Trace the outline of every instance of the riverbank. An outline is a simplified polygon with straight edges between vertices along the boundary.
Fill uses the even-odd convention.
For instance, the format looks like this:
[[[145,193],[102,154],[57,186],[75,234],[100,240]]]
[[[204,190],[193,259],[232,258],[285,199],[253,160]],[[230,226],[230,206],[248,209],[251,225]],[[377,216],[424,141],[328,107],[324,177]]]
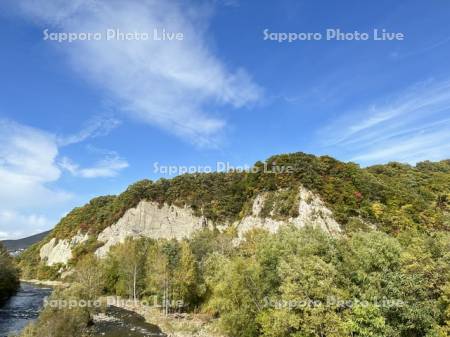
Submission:
[[[169,337],[226,337],[219,332],[217,319],[212,318],[210,315],[202,314],[174,314],[164,315],[158,308],[142,304],[140,301],[134,301],[123,298],[112,296],[99,298],[102,303],[140,315],[146,323],[151,324],[160,328],[162,333]],[[70,283],[55,281],[29,279],[22,279],[20,282],[43,287],[61,287],[65,288],[70,286]],[[113,322],[107,322],[109,316],[105,316],[101,314],[93,317],[95,322],[103,329],[106,322],[113,326]],[[123,327],[123,323],[117,326]]]
[[[103,297],[100,299],[105,303],[110,303],[116,307],[136,313],[144,317],[145,321],[151,324],[157,325],[161,329],[163,333],[170,337],[227,337],[219,332],[217,320],[205,314],[172,314],[166,315],[162,314],[158,308],[145,305],[138,301],[135,302],[131,300],[123,299],[119,297],[111,296]]]
[[[142,316],[134,312],[113,306],[109,306],[106,310],[96,314],[92,317],[94,324],[89,329],[88,335],[92,337],[156,337],[154,336],[166,337],[166,336],[159,327],[153,324],[146,322]]]

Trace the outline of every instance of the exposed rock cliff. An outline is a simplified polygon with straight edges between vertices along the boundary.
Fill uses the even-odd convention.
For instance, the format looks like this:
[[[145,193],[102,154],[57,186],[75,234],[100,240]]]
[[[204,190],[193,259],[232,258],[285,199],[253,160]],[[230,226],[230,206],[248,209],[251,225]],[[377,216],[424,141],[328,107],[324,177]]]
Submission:
[[[100,233],[98,237],[98,241],[106,243],[95,252],[97,256],[102,257],[106,255],[111,246],[124,241],[128,237],[148,237],[156,239],[162,238],[167,239],[181,239],[189,236],[195,231],[209,225],[205,218],[195,216],[190,208],[186,207],[182,208],[174,206],[163,205],[161,208],[157,203],[145,201],[141,201],[137,207],[128,210],[120,220]]]
[[[40,256],[41,260],[46,261],[46,264],[50,266],[59,263],[67,264],[67,263],[72,257],[72,250],[75,246],[88,240],[88,235],[78,234],[70,240],[57,240],[56,238],[52,238],[49,242],[43,245],[40,250]]]
[[[286,223],[299,227],[310,225],[317,227],[333,235],[344,230],[350,232],[372,227],[392,234],[411,227],[423,228],[426,232],[449,229],[449,188],[450,161],[419,163],[415,166],[393,163],[361,169],[357,164],[341,162],[327,156],[318,157],[300,152],[273,156],[264,161],[271,167],[291,167],[292,173],[266,173],[267,166],[261,162],[257,162],[250,172],[236,172],[180,175],[172,179],[142,180],[131,185],[119,195],[96,197],[81,207],[77,207],[62,218],[50,234],[43,240],[30,247],[21,254],[21,268],[36,276],[42,265],[35,266],[39,258],[48,264],[65,263],[72,257],[77,258],[88,253],[96,252],[98,256],[104,256],[114,244],[121,242],[127,237],[177,238],[188,237],[196,230],[205,227],[214,227],[222,231],[233,225],[240,241],[251,228],[263,228],[273,232]],[[71,253],[80,242],[84,242],[75,256]],[[90,234],[81,241],[79,232]],[[188,205],[179,207],[173,205]]]
[[[194,215],[193,211],[187,206],[183,208],[175,206],[165,205],[161,206],[154,202],[142,201],[136,207],[128,210],[116,223],[102,231],[98,236],[97,240],[105,244],[95,252],[98,257],[105,257],[111,247],[116,244],[124,242],[127,237],[148,237],[156,239],[177,239],[188,238],[196,231],[205,227],[213,227],[212,223],[205,218]],[[292,224],[298,227],[309,225],[318,227],[330,234],[334,235],[341,231],[339,224],[333,218],[332,213],[318,196],[301,186],[298,192],[298,216],[283,220],[276,219],[272,214],[267,217],[260,216],[266,198],[266,194],[260,194],[254,199],[251,214],[233,224],[237,229],[239,239],[243,239],[244,233],[254,228],[262,228],[274,233],[284,224]],[[53,238],[41,248],[40,253],[41,259],[46,261],[49,266],[58,263],[67,263],[72,256],[72,248],[88,239],[87,235],[78,234],[70,240],[57,240]],[[217,224],[224,228],[226,224]]]
[[[286,221],[277,220],[271,217],[261,218],[261,213],[265,200],[265,195],[263,194],[256,197],[253,203],[252,214],[243,218],[243,219],[235,224],[238,230],[239,238],[243,238],[244,233],[254,228],[260,228],[265,229],[272,233],[278,231],[279,227],[284,224],[292,224],[297,227],[302,227],[309,225],[317,227],[332,235],[338,234],[341,230],[340,226],[334,219],[331,210],[327,208],[323,201],[316,195],[310,191],[300,186],[298,197],[298,216],[290,218]]]

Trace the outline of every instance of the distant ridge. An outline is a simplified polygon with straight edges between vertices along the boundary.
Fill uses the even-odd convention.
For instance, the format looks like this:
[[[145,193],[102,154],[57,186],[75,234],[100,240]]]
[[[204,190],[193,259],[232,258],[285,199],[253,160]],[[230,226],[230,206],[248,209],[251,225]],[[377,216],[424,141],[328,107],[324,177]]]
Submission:
[[[30,246],[40,241],[48,235],[51,231],[46,231],[32,236],[20,239],[14,240],[4,240],[0,242],[6,247],[8,251],[14,251],[26,249]]]

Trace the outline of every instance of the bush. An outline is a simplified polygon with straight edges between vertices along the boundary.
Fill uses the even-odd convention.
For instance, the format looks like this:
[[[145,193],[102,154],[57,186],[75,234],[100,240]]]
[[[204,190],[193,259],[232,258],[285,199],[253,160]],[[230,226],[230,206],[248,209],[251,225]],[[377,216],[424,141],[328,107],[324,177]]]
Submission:
[[[19,286],[19,272],[12,258],[8,253],[4,246],[0,242],[0,304],[5,300],[15,293],[15,292]]]

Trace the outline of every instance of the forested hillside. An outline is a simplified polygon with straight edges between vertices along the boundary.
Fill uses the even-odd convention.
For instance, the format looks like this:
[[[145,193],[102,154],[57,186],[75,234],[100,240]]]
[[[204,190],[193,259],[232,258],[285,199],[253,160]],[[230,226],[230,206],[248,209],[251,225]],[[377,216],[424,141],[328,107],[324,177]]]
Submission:
[[[197,174],[186,174],[170,179],[161,179],[157,181],[143,180],[132,185],[118,196],[106,196],[95,198],[82,207],[76,208],[61,220],[47,239],[33,246],[21,256],[21,264],[26,274],[43,278],[56,277],[57,265],[54,269],[43,266],[39,258],[39,250],[43,243],[53,237],[60,239],[69,238],[80,232],[93,234],[91,239],[75,252],[75,258],[95,249],[100,245],[95,239],[97,234],[120,219],[127,210],[135,206],[142,200],[146,200],[174,205],[191,207],[197,215],[202,215],[218,224],[228,224],[247,215],[250,211],[254,197],[264,192],[267,196],[260,216],[277,218],[282,220],[297,215],[297,192],[300,185],[306,187],[319,195],[333,212],[335,218],[346,232],[376,228],[388,234],[396,235],[403,230],[414,229],[424,232],[450,229],[450,160],[438,162],[423,162],[413,166],[397,163],[361,168],[356,163],[344,163],[327,156],[318,157],[302,153],[294,153],[274,156],[266,160],[266,172],[262,162],[257,162],[252,172],[240,172]],[[289,167],[289,172],[276,172],[277,167]]]
[[[154,299],[166,299],[181,306],[161,305],[161,312],[165,315],[175,312],[201,313],[216,320],[221,333],[230,337],[332,337],[359,336],[416,337],[445,337],[450,330],[450,161],[420,163],[415,166],[396,163],[363,168],[353,163],[343,163],[331,158],[296,153],[271,157],[267,162],[274,166],[291,166],[291,173],[268,173],[262,171],[263,163],[257,163],[255,172],[198,174],[183,175],[170,180],[141,181],[131,186],[120,195],[95,198],[88,204],[74,210],[61,220],[49,237],[68,238],[80,231],[93,234],[89,240],[74,250],[71,267],[77,271],[65,280],[73,282],[73,289],[59,296],[72,298],[93,299],[100,295],[115,295],[153,303]],[[235,231],[205,229],[184,240],[129,239],[113,247],[105,259],[98,259],[93,253],[99,245],[95,235],[118,220],[128,210],[143,200],[182,206],[188,205],[199,215],[203,215],[217,224],[228,224],[249,214],[254,198],[263,192],[266,196],[260,216],[284,219],[295,216],[298,211],[296,194],[300,185],[318,194],[331,210],[343,229],[342,235],[332,236],[308,226],[301,229],[285,225],[277,234],[255,229],[247,233],[245,239],[237,244]],[[89,330],[90,310],[68,309],[62,313],[55,309],[47,308],[39,321],[24,332],[24,336],[32,336],[63,325],[72,333]],[[21,255],[21,266],[25,275],[42,278],[56,278],[61,265],[45,266],[39,258],[40,242]]]
[[[255,167],[260,169],[250,173],[235,173],[185,174],[169,180],[161,179],[157,181],[143,180],[132,185],[120,195],[99,197],[92,200],[86,205],[75,209],[62,219],[51,235],[60,238],[70,237],[80,230],[95,234],[114,223],[128,210],[144,199],[157,202],[192,207],[196,212],[218,223],[229,222],[245,215],[249,208],[253,197],[262,192],[272,192],[283,189],[285,193],[276,195],[284,199],[284,207],[277,210],[276,216],[286,218],[293,215],[295,199],[294,195],[300,184],[309,189],[318,193],[334,212],[337,221],[345,226],[359,220],[376,225],[385,232],[394,233],[403,228],[438,229],[449,229],[450,193],[450,160],[438,162],[423,162],[413,166],[398,163],[362,168],[353,163],[344,163],[327,156],[319,157],[302,153],[272,156],[267,160],[268,168],[285,166],[293,168],[291,173],[273,173],[263,172],[263,162],[256,163]],[[271,201],[269,197],[266,206],[270,206]]]
[[[35,243],[40,241],[46,237],[50,232],[51,231],[47,231],[42,233],[41,233],[20,239],[12,240],[4,240],[0,242],[9,251],[15,251],[28,248],[30,246]]]

